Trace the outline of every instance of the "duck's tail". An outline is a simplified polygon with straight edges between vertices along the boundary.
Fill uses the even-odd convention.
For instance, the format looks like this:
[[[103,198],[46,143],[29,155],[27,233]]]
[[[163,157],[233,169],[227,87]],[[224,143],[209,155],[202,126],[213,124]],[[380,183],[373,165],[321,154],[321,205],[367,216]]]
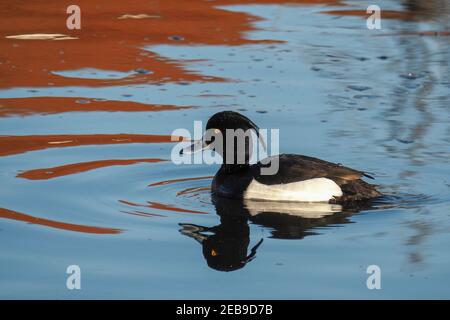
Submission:
[[[377,190],[377,186],[368,183],[360,179],[355,180],[351,180],[344,184],[340,185],[343,193],[341,197],[335,199],[330,202],[339,203],[347,203],[368,200],[380,197],[383,195]]]

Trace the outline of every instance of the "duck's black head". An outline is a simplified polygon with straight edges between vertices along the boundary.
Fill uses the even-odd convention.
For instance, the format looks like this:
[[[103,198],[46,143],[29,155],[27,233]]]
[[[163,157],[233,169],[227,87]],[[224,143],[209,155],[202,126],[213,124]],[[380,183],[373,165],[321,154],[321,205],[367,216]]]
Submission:
[[[217,152],[222,156],[224,165],[231,167],[238,167],[248,165],[252,152],[252,131],[259,139],[265,149],[265,143],[259,135],[259,127],[242,114],[232,111],[224,111],[215,114],[209,119],[206,125],[206,132],[201,141],[198,141],[187,148],[191,153],[207,149],[213,150]],[[186,152],[185,148],[182,152]]]
[[[251,129],[258,131],[258,126],[245,116],[237,112],[231,111],[222,111],[224,112],[219,112],[213,115],[208,121],[206,125],[206,130],[211,130],[218,129],[225,136],[226,129],[230,129],[234,130],[241,129],[245,131]]]

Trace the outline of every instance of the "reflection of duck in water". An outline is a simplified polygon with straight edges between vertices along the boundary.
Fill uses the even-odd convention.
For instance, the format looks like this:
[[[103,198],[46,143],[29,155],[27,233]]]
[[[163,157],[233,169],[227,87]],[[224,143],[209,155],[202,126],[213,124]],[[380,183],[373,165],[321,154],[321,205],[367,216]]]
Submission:
[[[254,164],[250,164],[252,144],[250,136],[243,136],[243,141],[234,136],[232,141],[226,141],[230,131],[243,132],[252,130],[258,135],[258,127],[246,117],[238,113],[230,111],[218,112],[210,118],[206,126],[207,131],[203,139],[182,150],[181,153],[191,153],[207,149],[212,149],[219,153],[224,160],[212,183],[212,191],[217,196],[239,199],[253,199],[275,201],[342,203],[371,199],[381,196],[374,186],[362,180],[363,177],[372,178],[366,173],[319,159],[300,155],[285,154],[268,158]],[[270,169],[273,164],[278,168],[273,173]]]
[[[348,223],[347,217],[370,199],[381,196],[374,186],[362,181],[362,177],[372,178],[366,173],[315,158],[298,155],[282,155],[270,158],[268,162],[264,161],[250,165],[252,137],[246,136],[244,141],[227,144],[227,130],[253,130],[258,134],[258,127],[246,117],[236,112],[226,111],[212,115],[206,126],[207,131],[203,139],[182,150],[181,153],[191,153],[205,149],[212,149],[219,153],[225,160],[213,180],[212,187],[213,199],[217,213],[221,219],[221,223],[213,228],[181,223],[181,233],[195,239],[202,244],[204,257],[211,268],[223,271],[230,271],[242,268],[256,256],[256,251],[263,241],[256,242],[249,254],[250,232],[248,221],[273,229],[272,234],[273,238],[300,239],[313,233],[314,228],[335,224]],[[271,167],[274,160],[278,162],[278,170],[267,175],[262,174],[264,168]],[[347,208],[351,204],[353,209],[343,209],[344,204]]]
[[[202,245],[204,257],[209,267],[221,271],[232,271],[242,268],[249,262],[255,258],[257,250],[262,243],[262,239],[255,243],[248,253],[250,242],[250,233],[249,222],[272,229],[272,237],[282,239],[301,239],[307,236],[316,234],[313,229],[332,225],[349,223],[348,217],[352,214],[358,212],[361,207],[344,208],[339,205],[320,203],[307,204],[270,202],[265,201],[237,200],[217,197],[213,197],[213,201],[220,219],[220,224],[213,227],[207,227],[190,224],[180,224],[182,234],[195,239]],[[368,204],[364,208],[368,208]]]
[[[189,224],[180,224],[183,228],[179,231],[185,235],[194,238],[202,245],[204,258],[205,258],[209,267],[221,271],[233,271],[243,267],[255,257],[257,248],[262,244],[262,238],[251,250],[248,254],[248,249],[250,242],[250,230],[247,221],[247,217],[235,215],[233,216],[223,216],[219,225],[212,227],[206,227]]]

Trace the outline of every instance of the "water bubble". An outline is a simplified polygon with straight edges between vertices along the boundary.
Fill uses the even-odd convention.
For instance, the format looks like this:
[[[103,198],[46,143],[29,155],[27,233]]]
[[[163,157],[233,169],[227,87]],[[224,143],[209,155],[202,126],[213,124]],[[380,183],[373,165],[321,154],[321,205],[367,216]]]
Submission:
[[[185,38],[181,36],[177,35],[172,35],[174,36],[170,36],[169,39],[169,40],[176,41],[183,41]]]
[[[371,89],[371,87],[359,85],[349,85],[348,88],[352,90],[359,91],[361,92],[364,91]]]
[[[412,80],[418,79],[420,76],[412,72],[411,72],[404,74],[400,75],[400,77],[405,79]]]
[[[89,100],[83,99],[82,99],[75,100],[75,103],[80,104],[89,104],[90,102]]]
[[[404,144],[409,144],[414,143],[414,140],[398,139],[397,137],[396,141],[397,141]]]
[[[148,74],[152,72],[150,71],[142,68],[138,68],[134,70],[135,73],[142,74]]]

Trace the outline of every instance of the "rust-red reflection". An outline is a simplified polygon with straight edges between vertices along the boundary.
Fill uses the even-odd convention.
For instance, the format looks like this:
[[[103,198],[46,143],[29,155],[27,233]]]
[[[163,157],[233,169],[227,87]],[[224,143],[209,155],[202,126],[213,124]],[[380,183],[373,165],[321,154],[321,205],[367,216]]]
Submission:
[[[140,211],[120,211],[120,212],[132,215],[147,217],[151,218],[152,217],[166,217],[166,216],[158,214],[153,213],[149,213]]]
[[[256,29],[254,22],[260,19],[248,13],[228,11],[220,8],[221,5],[242,4],[300,4],[339,3],[335,0],[292,0],[288,1],[272,0],[224,0],[214,1],[192,0],[186,5],[181,5],[179,0],[138,0],[125,2],[117,0],[99,1],[78,0],[76,4],[82,9],[81,30],[68,30],[66,26],[66,8],[73,3],[67,0],[39,0],[31,1],[3,0],[0,4],[0,54],[4,63],[0,64],[1,87],[7,88],[21,86],[88,86],[193,81],[224,81],[225,79],[201,74],[188,69],[183,62],[170,60],[142,48],[159,44],[206,45],[239,45],[269,42],[264,40],[250,40],[245,34]],[[145,72],[135,72],[130,76],[119,79],[96,79],[59,76],[54,71],[77,70],[83,68],[92,68],[125,72],[140,70]],[[59,34],[63,35],[49,40],[36,40],[36,34]]]
[[[163,105],[157,104],[145,104],[129,101],[100,100],[96,99],[82,98],[54,97],[30,97],[26,98],[18,98],[0,99],[0,117],[17,116],[26,116],[36,114],[55,114],[69,112],[139,112],[160,111],[184,109],[192,107],[186,106]]]
[[[209,185],[208,187],[194,187],[188,188],[184,190],[180,191],[175,195],[179,196],[184,195],[188,195],[191,197],[199,195],[200,192],[205,191],[209,191],[210,189]]]
[[[173,142],[170,135],[153,135],[131,134],[94,134],[92,135],[41,135],[19,136],[0,136],[0,156],[10,155],[51,148],[56,148],[80,146],[93,145],[123,144],[134,143],[166,143]],[[179,136],[179,140],[184,139]]]
[[[156,182],[149,185],[150,186],[157,186],[175,183],[180,182],[191,181],[200,180],[211,179],[214,177],[212,176],[202,176],[200,177],[193,177],[176,179],[166,180]]]
[[[17,175],[17,177],[33,180],[45,180],[63,176],[75,174],[101,168],[113,166],[119,166],[130,165],[140,163],[152,163],[165,161],[166,160],[155,158],[148,159],[118,159],[102,160],[79,163],[65,165],[56,167],[48,168],[37,169],[25,171]]]
[[[139,207],[145,207],[150,208],[167,211],[178,212],[182,213],[203,214],[209,214],[206,212],[193,210],[176,207],[172,205],[160,203],[159,202],[149,201],[148,200],[146,204],[139,204],[128,201],[123,200],[119,200],[119,202],[132,206]]]
[[[4,218],[9,219],[26,222],[32,224],[40,225],[58,229],[63,230],[78,232],[96,234],[118,234],[123,230],[112,228],[108,228],[92,226],[81,225],[68,223],[36,217],[4,208],[0,208],[0,218]]]

